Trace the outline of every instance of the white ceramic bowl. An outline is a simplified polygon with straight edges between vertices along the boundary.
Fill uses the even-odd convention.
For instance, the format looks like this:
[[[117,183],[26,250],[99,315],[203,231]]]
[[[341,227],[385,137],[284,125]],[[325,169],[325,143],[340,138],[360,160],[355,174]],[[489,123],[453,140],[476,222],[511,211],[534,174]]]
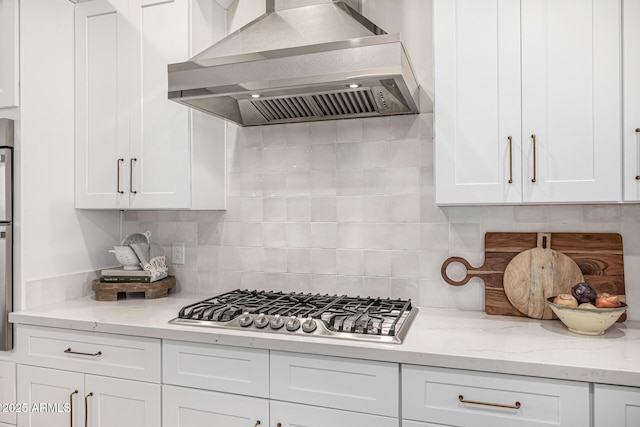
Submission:
[[[571,307],[553,303],[555,296],[547,299],[546,302],[559,319],[564,323],[571,332],[586,335],[601,335],[618,320],[619,317],[626,311],[627,307],[626,303],[621,303],[621,306],[617,308],[589,308]]]
[[[114,246],[114,250],[109,250],[109,252],[114,253],[117,260],[123,266],[124,270],[141,270],[140,261],[136,254],[130,246]]]

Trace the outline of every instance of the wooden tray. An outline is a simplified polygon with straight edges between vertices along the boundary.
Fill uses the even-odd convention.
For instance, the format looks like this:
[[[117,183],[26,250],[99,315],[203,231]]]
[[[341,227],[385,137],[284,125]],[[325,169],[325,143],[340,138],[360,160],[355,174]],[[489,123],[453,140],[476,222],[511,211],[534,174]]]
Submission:
[[[150,283],[129,282],[115,283],[107,283],[96,280],[92,280],[92,288],[95,293],[95,297],[96,301],[116,301],[119,294],[123,294],[132,293],[144,292],[145,299],[154,299],[168,296],[169,290],[175,286],[176,280],[174,276],[167,276],[166,278]]]
[[[537,233],[490,232],[485,234],[485,261],[481,267],[474,268],[465,259],[458,257],[451,257],[444,262],[441,271],[444,280],[451,285],[457,286],[465,284],[472,277],[481,277],[485,284],[485,313],[496,315],[525,316],[509,303],[503,285],[503,277],[506,266],[516,255],[537,245]],[[551,233],[551,248],[572,258],[578,265],[584,276],[585,281],[594,286],[600,294],[604,292],[621,296],[624,302],[625,289],[622,235],[613,233]],[[462,262],[467,268],[467,276],[461,281],[454,281],[446,276],[446,267],[453,262]],[[626,312],[618,321],[626,321]]]

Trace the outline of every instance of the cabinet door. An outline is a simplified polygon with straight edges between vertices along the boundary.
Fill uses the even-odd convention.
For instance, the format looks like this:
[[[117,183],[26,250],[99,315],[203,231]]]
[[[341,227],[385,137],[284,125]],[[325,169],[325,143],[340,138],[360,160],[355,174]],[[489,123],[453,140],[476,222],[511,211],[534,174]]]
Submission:
[[[637,426],[640,419],[640,388],[624,387],[596,384],[594,385],[594,427],[607,427],[611,426],[622,427],[628,427]]]
[[[76,178],[76,208],[120,209],[128,207],[129,199],[129,77],[127,67],[128,57],[122,46],[128,46],[126,23],[123,16],[127,9],[127,0],[97,0],[75,6],[76,104]]]
[[[159,384],[155,384],[91,375],[86,375],[84,388],[87,396],[87,411],[89,426],[98,427],[157,427],[161,425],[161,390]]]
[[[132,188],[130,207],[134,209],[173,208],[190,208],[191,198],[189,109],[167,99],[167,64],[185,61],[189,56],[189,5],[187,0],[130,0],[130,24],[133,31],[130,43],[132,66],[130,71],[131,83],[131,110],[130,153],[132,168]]]
[[[163,425],[175,427],[208,426],[241,427],[252,427],[260,425],[265,426],[269,425],[269,400],[232,394],[163,385]]]
[[[13,403],[17,402],[16,397],[16,368],[14,362],[4,362],[0,362],[0,403]],[[2,422],[14,424],[16,423],[16,413],[13,411],[0,411],[0,427]]]
[[[436,0],[434,5],[435,77],[435,179],[437,204],[483,203],[518,203],[522,201],[520,119],[520,0]]]
[[[637,24],[640,19],[640,0],[624,0],[623,5],[623,81],[623,109],[624,113],[623,128],[624,152],[624,170],[623,175],[624,201],[640,201],[640,55],[640,28]]]
[[[84,419],[84,400],[83,374],[38,367],[18,365],[17,370],[18,385],[17,390],[17,402],[27,405],[26,411],[18,413],[18,425],[22,427],[55,427],[80,426]],[[34,404],[38,409],[40,404],[53,405],[47,410],[37,411],[31,410]]]
[[[352,427],[356,426],[379,427],[398,427],[400,421],[396,418],[379,416],[368,414],[303,405],[274,401],[270,401],[270,409],[271,425],[285,427]]]
[[[621,200],[620,166],[621,152],[620,47],[621,29],[620,24],[621,6],[619,0],[522,0],[522,96],[524,195],[524,202],[615,202]]]
[[[11,107],[17,107],[19,94],[18,85],[19,74],[18,45],[18,27],[19,23],[18,16],[18,0],[0,0],[0,108]]]

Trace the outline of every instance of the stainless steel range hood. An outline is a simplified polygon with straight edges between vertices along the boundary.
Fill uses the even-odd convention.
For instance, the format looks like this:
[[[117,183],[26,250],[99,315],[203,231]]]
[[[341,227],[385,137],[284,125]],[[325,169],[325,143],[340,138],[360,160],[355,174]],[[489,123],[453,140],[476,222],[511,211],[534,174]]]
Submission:
[[[169,99],[245,126],[404,114],[419,113],[419,88],[399,36],[387,34],[360,14],[359,0],[267,0],[266,13],[188,61],[168,66]]]

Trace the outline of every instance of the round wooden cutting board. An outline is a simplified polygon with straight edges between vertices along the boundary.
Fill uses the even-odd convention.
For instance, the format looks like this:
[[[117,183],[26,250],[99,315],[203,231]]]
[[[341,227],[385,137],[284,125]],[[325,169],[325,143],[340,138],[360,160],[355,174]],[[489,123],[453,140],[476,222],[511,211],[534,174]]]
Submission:
[[[585,280],[579,267],[570,257],[551,249],[551,233],[537,233],[537,247],[522,252],[514,257],[505,268],[503,279],[504,290],[510,303],[522,313],[532,318],[541,319],[553,319],[554,315],[544,301],[548,298],[563,293],[570,293],[572,287],[576,284]]]

